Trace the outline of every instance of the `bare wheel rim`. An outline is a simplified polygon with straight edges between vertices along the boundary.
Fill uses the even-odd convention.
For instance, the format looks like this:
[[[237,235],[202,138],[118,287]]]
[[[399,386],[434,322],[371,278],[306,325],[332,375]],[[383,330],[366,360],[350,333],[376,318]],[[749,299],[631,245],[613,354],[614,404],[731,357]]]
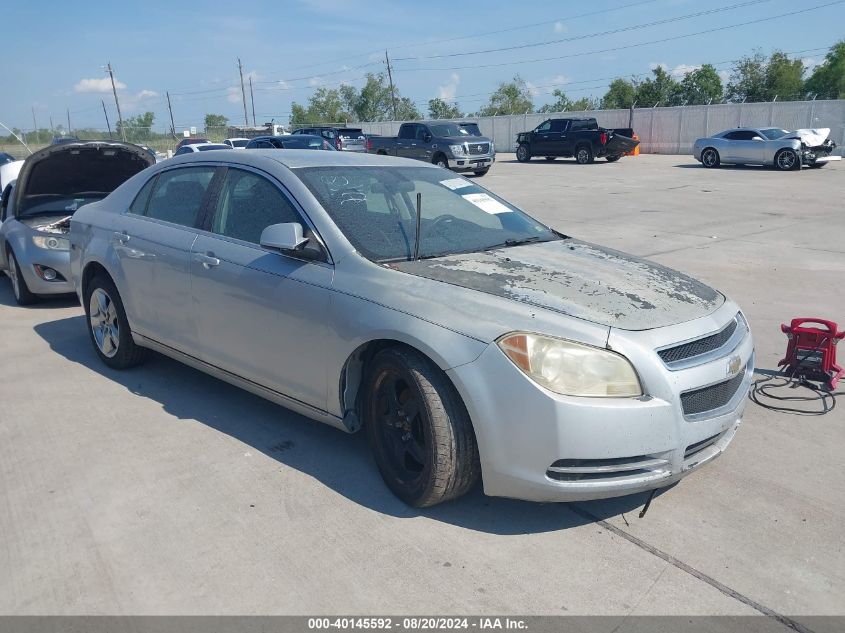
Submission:
[[[10,254],[9,259],[9,274],[10,280],[12,285],[13,293],[16,299],[20,299],[20,291],[18,273],[15,258]]]
[[[89,303],[89,319],[92,332],[95,342],[100,352],[109,359],[117,355],[119,344],[119,326],[117,313],[115,305],[108,293],[101,288],[96,288],[92,294]]]
[[[588,161],[589,156],[588,152],[585,148],[581,148],[578,152],[578,162],[585,163]]]
[[[790,151],[782,151],[778,156],[778,165],[781,169],[788,170],[793,168],[795,164],[795,154]]]
[[[379,377],[376,383],[374,403],[374,421],[377,426],[380,442],[383,448],[383,452],[395,478],[406,485],[418,481],[423,474],[428,461],[426,435],[424,428],[423,411],[420,403],[413,389],[404,376],[394,370],[386,370]]]

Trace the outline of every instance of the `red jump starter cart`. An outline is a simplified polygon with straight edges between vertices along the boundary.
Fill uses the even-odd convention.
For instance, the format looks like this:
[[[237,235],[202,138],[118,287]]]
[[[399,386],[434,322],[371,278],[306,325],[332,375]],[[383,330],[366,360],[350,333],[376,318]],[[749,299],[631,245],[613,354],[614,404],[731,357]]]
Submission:
[[[839,379],[844,373],[842,368],[836,364],[836,344],[845,337],[845,331],[839,331],[836,323],[824,319],[814,318],[794,318],[789,325],[782,324],[781,328],[788,338],[788,345],[785,358],[778,362],[778,366],[784,366],[784,373],[791,376],[799,377],[823,383],[826,388],[831,391],[835,390]]]

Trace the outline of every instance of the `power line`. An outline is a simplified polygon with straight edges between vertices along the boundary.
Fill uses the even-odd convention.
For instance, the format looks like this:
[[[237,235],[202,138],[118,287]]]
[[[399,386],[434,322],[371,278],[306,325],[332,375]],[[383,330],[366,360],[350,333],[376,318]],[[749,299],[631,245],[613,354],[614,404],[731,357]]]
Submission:
[[[396,58],[395,61],[403,61],[419,59],[434,59],[484,54],[529,48],[569,42],[627,32],[695,18],[768,2],[773,0],[747,0],[747,1],[723,7],[704,10],[697,12],[619,28],[564,38],[482,50],[434,55],[413,57]]]
[[[801,14],[844,3],[845,0],[834,0],[834,1],[808,8],[734,24],[721,26],[692,33],[632,44],[590,51],[581,52],[558,56],[525,60],[512,61],[490,64],[474,64],[470,66],[462,66],[431,68],[403,68],[397,69],[406,72],[429,71],[446,71],[498,67],[558,60],[612,52],[683,39],[765,22]]]

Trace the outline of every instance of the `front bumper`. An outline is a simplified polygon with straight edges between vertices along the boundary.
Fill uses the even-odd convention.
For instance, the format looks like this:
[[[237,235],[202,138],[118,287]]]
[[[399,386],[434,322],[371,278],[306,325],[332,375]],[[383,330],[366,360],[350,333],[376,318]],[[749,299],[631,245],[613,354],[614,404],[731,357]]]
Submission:
[[[56,295],[74,293],[75,289],[71,279],[70,270],[70,252],[40,248],[28,243],[26,248],[14,250],[19,266],[19,273],[24,279],[29,290],[36,295]],[[47,269],[53,269],[57,275],[56,279],[51,281],[44,278],[42,272]]]
[[[477,171],[488,168],[495,162],[495,154],[488,154],[484,155],[471,155],[455,158],[448,158],[449,168],[454,171]]]
[[[475,427],[481,459],[485,494],[537,501],[574,501],[614,497],[668,486],[719,455],[731,441],[740,425],[754,368],[752,338],[749,331],[725,356],[679,370],[670,370],[654,352],[663,345],[686,340],[715,331],[729,321],[739,309],[729,302],[710,316],[689,323],[643,332],[612,331],[609,345],[630,359],[639,373],[646,396],[638,398],[589,398],[562,396],[543,389],[518,370],[493,343],[476,361],[447,371],[463,397]],[[741,383],[729,402],[709,413],[685,417],[680,394],[728,379],[726,360],[738,358],[742,368]]]

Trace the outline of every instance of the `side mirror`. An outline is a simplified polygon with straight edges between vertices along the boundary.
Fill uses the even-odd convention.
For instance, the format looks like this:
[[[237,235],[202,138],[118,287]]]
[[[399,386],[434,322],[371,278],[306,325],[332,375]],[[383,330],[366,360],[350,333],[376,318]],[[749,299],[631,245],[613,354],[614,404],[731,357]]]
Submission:
[[[751,140],[756,141],[761,141],[765,140],[761,137],[759,136],[755,136],[751,138],[753,139]]]
[[[432,135],[429,133],[425,133],[423,138],[424,142],[428,143],[431,142],[432,138]]]
[[[299,251],[308,243],[309,239],[303,236],[303,228],[301,224],[295,222],[293,223],[281,223],[268,226],[262,232],[260,239],[260,245],[266,248],[282,251]]]

